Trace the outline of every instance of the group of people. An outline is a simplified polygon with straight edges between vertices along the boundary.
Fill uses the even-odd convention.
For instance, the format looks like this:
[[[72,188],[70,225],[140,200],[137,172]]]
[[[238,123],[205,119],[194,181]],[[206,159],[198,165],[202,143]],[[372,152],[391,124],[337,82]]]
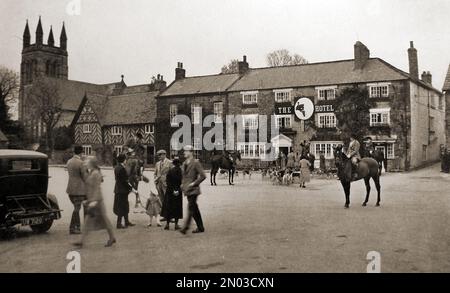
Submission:
[[[183,150],[184,163],[178,156],[169,161],[164,150],[157,151],[158,161],[155,166],[154,179],[156,193],[151,192],[145,203],[145,209],[149,219],[148,227],[152,227],[152,220],[156,218],[156,225],[162,227],[161,222],[166,221],[164,229],[169,231],[171,222],[175,225],[174,229],[186,235],[193,218],[197,226],[191,233],[203,233],[205,229],[197,201],[198,197],[201,193],[200,184],[207,178],[199,161],[194,158],[193,146],[185,146]],[[69,230],[70,234],[81,234],[80,240],[73,244],[82,247],[86,236],[91,230],[106,229],[109,236],[106,247],[112,246],[116,241],[112,225],[108,218],[101,187],[103,180],[102,172],[95,157],[89,157],[85,160],[81,159],[83,150],[80,146],[74,146],[74,156],[68,161],[67,166],[69,177],[67,192],[74,207]],[[115,158],[114,175],[115,179],[113,211],[117,218],[116,229],[125,229],[136,225],[129,220],[130,207],[129,202],[129,194],[133,192],[136,194],[136,205],[142,205],[140,196],[138,192],[139,181],[149,182],[143,174],[143,164],[137,157],[135,151],[129,147],[126,153],[118,154]],[[188,200],[188,213],[182,228],[179,224],[179,220],[183,218],[183,194]],[[84,210],[85,219],[83,227],[81,227],[80,210]]]

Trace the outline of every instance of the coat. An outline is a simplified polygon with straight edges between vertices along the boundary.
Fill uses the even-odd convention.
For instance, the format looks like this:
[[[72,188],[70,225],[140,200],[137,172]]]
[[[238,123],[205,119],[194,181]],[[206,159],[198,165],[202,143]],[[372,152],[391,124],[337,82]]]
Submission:
[[[351,141],[347,150],[347,157],[350,158],[355,157],[360,158],[360,143],[356,140],[352,140],[354,141]]]
[[[295,154],[292,152],[290,152],[287,156],[287,168],[294,168],[295,166]]]
[[[101,185],[103,181],[103,176],[99,170],[94,170],[87,176],[86,180],[87,202],[96,202],[96,206],[90,208],[88,204],[85,209],[87,212],[87,217],[91,217],[94,219],[90,222],[89,220],[90,226],[86,228],[90,230],[98,230],[106,228],[105,217],[106,219],[106,210],[101,189]]]
[[[188,164],[186,160],[182,166],[182,190],[186,196],[200,195],[201,191],[199,186],[201,182],[203,182],[206,178],[203,168],[198,160],[192,159]],[[189,185],[193,184],[193,186]]]
[[[156,163],[154,176],[155,178],[155,184],[163,184],[165,187],[166,183],[166,177],[172,165],[172,163],[169,159],[165,158],[163,161],[159,161]]]
[[[115,186],[114,191],[115,195],[113,209],[114,213],[119,216],[123,216],[129,214],[129,207],[128,196],[131,190],[131,186],[129,185],[128,176],[127,172],[125,168],[122,164],[118,164],[114,170],[115,176]]]
[[[311,174],[310,169],[311,163],[305,158],[300,161],[300,171],[301,169],[300,177],[300,181],[301,183],[310,182]]]
[[[71,195],[75,195],[86,196],[86,191],[85,182],[87,175],[87,169],[83,162],[79,156],[74,156],[67,162],[67,170],[69,175],[67,188],[66,190],[67,194]]]
[[[169,219],[179,219],[183,218],[182,192],[181,188],[182,178],[182,171],[179,166],[175,166],[168,171],[167,178],[167,187],[164,200],[161,214],[164,218]]]

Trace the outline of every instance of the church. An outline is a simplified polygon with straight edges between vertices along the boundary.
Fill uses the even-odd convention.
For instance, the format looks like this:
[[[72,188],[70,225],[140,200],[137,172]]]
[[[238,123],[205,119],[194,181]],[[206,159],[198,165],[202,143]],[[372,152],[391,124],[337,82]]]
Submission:
[[[30,28],[27,20],[23,36],[23,47],[20,74],[19,111],[19,119],[23,122],[26,129],[33,139],[37,141],[45,135],[45,128],[40,119],[31,114],[34,109],[29,100],[32,93],[33,84],[37,82],[48,81],[55,89],[60,98],[61,114],[57,127],[64,126],[71,126],[75,129],[83,128],[83,123],[93,123],[89,121],[78,120],[86,102],[97,105],[99,109],[103,110],[102,117],[97,113],[96,121],[101,121],[107,124],[100,127],[114,127],[114,119],[104,120],[106,109],[114,109],[115,113],[120,100],[133,104],[141,103],[143,99],[147,99],[153,103],[154,96],[166,88],[166,83],[161,75],[146,84],[133,86],[129,86],[125,83],[123,74],[120,81],[107,84],[96,84],[73,80],[69,80],[68,53],[68,39],[64,22],[62,25],[59,40],[59,46],[56,45],[53,27],[50,27],[46,45],[44,41],[44,31],[40,16],[35,33],[35,43],[31,42]],[[89,152],[91,146],[100,147],[105,139],[101,136],[108,131],[99,131],[100,136],[90,141],[90,136],[85,134],[75,135],[75,140],[80,139],[74,143],[82,143]],[[147,118],[151,123],[157,114],[151,109],[157,106],[149,106],[150,112]],[[153,149],[149,149],[149,161],[153,154]],[[119,121],[118,127],[122,127],[123,121]],[[142,130],[142,134],[148,137],[148,133]],[[146,124],[139,120],[137,124]],[[85,125],[84,130],[91,126]],[[137,129],[132,125],[128,125],[132,128]],[[141,112],[138,116],[143,116]]]

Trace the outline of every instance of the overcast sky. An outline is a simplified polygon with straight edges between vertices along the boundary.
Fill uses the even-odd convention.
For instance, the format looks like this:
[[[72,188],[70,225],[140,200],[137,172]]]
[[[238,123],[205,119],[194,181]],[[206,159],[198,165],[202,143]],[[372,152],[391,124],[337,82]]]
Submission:
[[[311,62],[328,61],[353,58],[353,45],[358,39],[368,46],[373,57],[379,57],[408,72],[407,51],[410,39],[414,41],[419,53],[419,71],[429,70],[433,73],[435,87],[441,88],[450,60],[450,0],[348,0],[344,1],[330,0],[315,1],[209,0],[78,0],[81,4],[81,15],[68,15],[65,7],[73,0],[0,0],[0,64],[19,70],[22,44],[21,40],[26,19],[29,20],[33,43],[38,17],[42,16],[45,43],[52,24],[57,45],[62,24],[65,20],[68,37],[69,63],[69,78],[96,83],[106,83],[120,80],[120,75],[124,74],[128,85],[148,83],[153,75],[162,74],[169,83],[173,80],[175,67],[178,61],[183,61],[188,76],[219,73],[222,66],[230,60],[247,55],[251,67],[266,66],[265,55],[272,50],[284,48],[302,55]]]

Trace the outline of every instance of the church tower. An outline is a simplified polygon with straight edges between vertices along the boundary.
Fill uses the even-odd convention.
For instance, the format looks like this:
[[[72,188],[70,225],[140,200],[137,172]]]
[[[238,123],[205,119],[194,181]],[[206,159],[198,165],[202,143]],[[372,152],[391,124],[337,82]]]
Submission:
[[[60,39],[60,46],[56,47],[52,26],[50,29],[47,44],[44,44],[44,34],[40,16],[38,23],[35,36],[35,44],[31,43],[30,29],[27,20],[23,37],[23,44],[21,68],[21,84],[24,86],[32,83],[37,78],[40,76],[44,76],[63,79],[68,79],[68,63],[67,40],[65,26],[63,23]]]
[[[47,44],[44,44],[44,32],[40,16],[35,33],[35,43],[31,43],[31,37],[29,25],[27,20],[23,36],[23,45],[20,75],[19,112],[19,119],[22,119],[23,115],[23,99],[24,89],[27,85],[31,85],[38,77],[43,76],[68,80],[68,63],[67,40],[65,25],[63,23],[61,31],[59,48],[55,44],[55,39],[53,33],[53,27],[50,28]]]

